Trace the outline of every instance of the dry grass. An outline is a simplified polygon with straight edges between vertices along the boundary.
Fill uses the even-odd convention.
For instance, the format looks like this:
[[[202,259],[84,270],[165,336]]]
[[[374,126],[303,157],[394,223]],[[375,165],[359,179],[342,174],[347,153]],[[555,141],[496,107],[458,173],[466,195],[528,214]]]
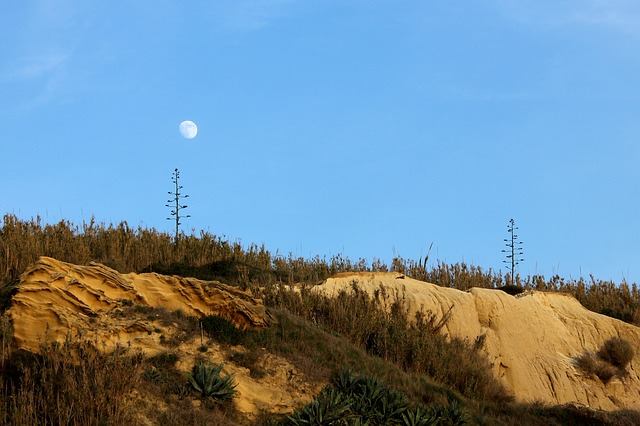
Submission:
[[[3,391],[0,403],[0,424],[18,425],[55,424],[76,425],[88,425],[123,424],[132,420],[132,414],[127,403],[128,396],[139,383],[143,359],[141,355],[128,353],[122,348],[110,354],[102,354],[89,343],[67,341],[63,344],[48,344],[42,347],[41,356],[22,352],[14,352],[5,364],[1,378]]]
[[[570,407],[544,407],[508,403],[510,398],[490,373],[490,367],[476,346],[455,339],[448,341],[437,332],[443,324],[427,313],[409,319],[403,301],[381,293],[372,298],[355,289],[332,300],[302,290],[299,294],[283,289],[278,283],[315,283],[336,273],[348,271],[396,271],[440,285],[465,290],[471,287],[499,288],[512,281],[499,273],[464,264],[427,266],[427,262],[397,258],[388,266],[378,261],[351,261],[342,257],[307,259],[274,255],[263,247],[229,242],[204,232],[197,236],[183,236],[175,245],[170,235],[151,229],[131,229],[127,224],[99,225],[92,221],[77,227],[66,221],[46,226],[38,220],[24,221],[8,215],[0,228],[0,302],[3,309],[15,288],[15,278],[41,255],[80,264],[97,261],[123,271],[152,271],[221,280],[254,290],[266,288],[265,300],[272,308],[278,323],[263,331],[247,333],[241,340],[249,352],[234,355],[238,361],[248,366],[257,366],[259,358],[249,355],[262,348],[287,358],[310,379],[324,381],[335,372],[347,368],[359,374],[375,377],[389,386],[404,392],[413,402],[422,404],[443,403],[452,398],[463,403],[478,424],[579,424],[583,421],[600,424],[640,424],[637,412],[601,413]],[[132,354],[121,353],[101,355],[88,349],[78,358],[73,346],[55,347],[39,356],[23,356],[11,351],[10,325],[0,321],[2,342],[0,424],[137,424],[125,399],[132,390],[146,392],[169,409],[157,410],[154,405],[133,408],[157,424],[235,424],[238,420],[234,412],[191,407],[183,375],[174,368],[175,359],[170,352],[149,360],[141,360]],[[640,296],[637,286],[594,280],[565,280],[556,276],[546,279],[539,276],[517,277],[515,281],[518,287],[571,293],[589,309],[640,325]],[[161,320],[177,322],[181,333],[166,337],[176,344],[198,332],[198,321],[175,313],[151,310],[145,314]],[[216,340],[237,339],[225,334]],[[269,423],[269,415],[259,421]]]
[[[480,400],[510,401],[511,397],[491,373],[491,365],[480,351],[480,345],[470,345],[457,338],[447,339],[440,331],[447,319],[439,320],[428,312],[419,312],[413,320],[409,317],[407,305],[401,295],[389,295],[382,289],[372,297],[354,285],[350,291],[342,291],[334,299],[314,293],[306,289],[296,292],[283,287],[273,288],[264,295],[265,303],[287,310],[320,326],[325,330],[345,336],[354,344],[372,355],[393,363],[407,372],[427,375],[436,381],[454,389],[466,396]]]
[[[596,353],[588,352],[577,357],[575,361],[577,367],[587,374],[596,376],[605,384],[615,377],[625,377],[627,374],[626,368],[633,358],[634,352],[630,343],[623,339],[615,337],[607,340]]]
[[[585,353],[576,358],[576,366],[589,375],[596,375],[605,385],[614,377],[619,374],[619,369],[608,363],[602,360],[593,353]]]
[[[598,352],[598,356],[603,360],[620,369],[624,370],[634,357],[634,351],[632,345],[627,341],[618,337],[613,337],[604,342],[604,343]]]
[[[115,225],[96,224],[93,220],[80,226],[64,221],[54,224],[43,224],[40,219],[20,220],[12,215],[5,215],[0,230],[0,302],[6,302],[12,290],[11,283],[31,264],[43,255],[78,264],[86,264],[91,261],[98,261],[123,272],[153,271],[230,282],[245,288],[255,285],[263,286],[275,283],[315,283],[339,272],[352,271],[396,271],[443,286],[466,290],[472,287],[499,288],[511,282],[510,278],[498,272],[462,263],[450,265],[439,263],[431,267],[426,260],[394,259],[390,266],[375,259],[370,263],[362,259],[355,262],[338,255],[328,259],[317,257],[311,259],[273,254],[263,246],[251,245],[244,247],[239,243],[226,241],[206,232],[190,236],[184,236],[174,245],[171,235],[152,229],[132,228],[125,222]],[[590,279],[566,280],[556,275],[547,279],[538,275],[525,277],[515,276],[517,287],[547,291],[558,291],[573,294],[587,309],[640,325],[640,292],[637,285]]]

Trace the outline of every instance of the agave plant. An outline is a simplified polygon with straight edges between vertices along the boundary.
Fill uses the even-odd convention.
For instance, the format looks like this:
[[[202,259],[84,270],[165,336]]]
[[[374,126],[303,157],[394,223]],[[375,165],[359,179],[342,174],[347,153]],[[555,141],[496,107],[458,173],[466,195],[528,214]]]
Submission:
[[[402,415],[407,411],[407,405],[406,398],[401,394],[392,390],[385,389],[385,391],[375,406],[374,413],[376,419],[382,424],[390,424],[396,422],[400,422],[402,419]]]
[[[360,381],[357,377],[353,375],[351,371],[347,370],[343,370],[334,376],[332,380],[332,384],[337,390],[346,394],[352,394],[355,392],[358,385]]]
[[[155,366],[151,366],[150,368],[144,371],[143,376],[145,379],[151,382],[155,383],[159,383],[163,380],[162,373]]]
[[[222,378],[220,374],[223,367],[222,363],[218,365],[199,361],[193,367],[188,379],[188,383],[205,398],[211,398],[216,400],[223,401],[231,399],[236,393],[235,388],[237,385],[232,376],[228,375]]]
[[[355,400],[352,406],[352,410],[364,418],[370,420],[376,424],[393,424],[402,420],[402,414],[407,410],[407,404],[406,399],[403,395],[388,388],[376,379],[370,378],[361,378],[353,389],[352,398]]]
[[[440,418],[437,414],[432,411],[425,411],[419,407],[414,410],[408,410],[402,414],[402,419],[401,426],[429,426],[436,425],[440,424]]]
[[[309,404],[298,410],[291,416],[287,418],[289,425],[295,426],[312,425],[316,426],[327,425],[346,425],[348,420],[351,416],[349,411],[351,402],[350,398],[343,393],[334,389],[324,391],[313,401]]]
[[[438,420],[438,424],[455,425],[463,425],[468,424],[468,416],[465,410],[460,405],[458,401],[451,399],[448,406],[434,406],[430,408],[431,414]]]
[[[468,423],[468,416],[465,410],[461,406],[458,401],[452,400],[447,408],[446,413],[447,419],[451,424],[456,425],[464,425]]]

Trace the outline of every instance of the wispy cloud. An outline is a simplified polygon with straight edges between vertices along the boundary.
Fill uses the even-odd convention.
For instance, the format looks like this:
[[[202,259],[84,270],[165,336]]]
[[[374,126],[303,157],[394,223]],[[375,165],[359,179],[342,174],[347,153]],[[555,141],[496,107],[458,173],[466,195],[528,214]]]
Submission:
[[[0,87],[5,86],[7,92],[14,92],[9,106],[13,109],[30,109],[47,103],[58,97],[65,85],[74,53],[74,45],[78,37],[75,0],[36,0],[31,4],[25,5],[23,22],[15,22],[10,34],[14,42],[13,51],[0,60]]]
[[[39,55],[35,55],[19,58],[15,61],[16,63],[13,69],[6,71],[3,80],[25,80],[45,77],[55,72],[61,68],[70,56],[69,52],[63,52],[57,51],[55,52],[47,52]]]
[[[13,109],[24,110],[28,110],[46,104],[55,98],[59,93],[66,78],[67,70],[66,64],[71,55],[68,53],[48,53],[16,59],[17,66],[5,72],[0,75],[0,88],[4,85],[8,87],[20,86],[30,88],[27,92],[31,94],[19,97],[12,100]]]
[[[223,0],[215,3],[211,8],[212,15],[219,25],[226,30],[239,31],[255,31],[266,27],[274,21],[287,15],[289,9],[297,0]]]
[[[509,18],[528,25],[550,27],[583,26],[599,27],[626,34],[640,37],[640,1],[634,0],[495,0],[494,4],[499,11]]]
[[[640,36],[640,3],[636,0],[632,1],[626,0],[590,0],[585,7],[579,10],[574,15],[574,20],[578,23],[603,26],[629,34],[637,36]]]

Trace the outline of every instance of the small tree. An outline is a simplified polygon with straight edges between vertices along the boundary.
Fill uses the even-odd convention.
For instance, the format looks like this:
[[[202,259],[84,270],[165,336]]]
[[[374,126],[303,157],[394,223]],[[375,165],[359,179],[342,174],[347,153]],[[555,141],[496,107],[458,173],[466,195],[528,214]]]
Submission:
[[[182,200],[188,198],[190,195],[183,195],[181,192],[183,186],[179,185],[180,171],[176,168],[172,174],[172,181],[175,186],[175,190],[167,192],[172,196],[167,202],[166,207],[171,208],[170,213],[171,217],[168,217],[167,220],[175,221],[175,240],[177,243],[179,236],[179,228],[181,224],[181,219],[188,218],[192,216],[181,214],[181,211],[189,206],[181,204]]]
[[[519,228],[515,226],[515,222],[513,218],[510,218],[507,229],[510,236],[504,240],[506,248],[501,251],[506,254],[503,262],[510,267],[511,275],[511,284],[515,286],[515,281],[516,265],[525,260],[520,256],[523,256],[523,242],[518,240],[519,236],[515,233]]]

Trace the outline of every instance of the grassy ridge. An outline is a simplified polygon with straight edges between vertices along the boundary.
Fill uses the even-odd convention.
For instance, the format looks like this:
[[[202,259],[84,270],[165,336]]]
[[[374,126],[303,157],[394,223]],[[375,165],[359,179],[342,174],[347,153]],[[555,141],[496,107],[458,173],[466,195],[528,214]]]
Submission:
[[[429,267],[426,261],[395,258],[390,266],[375,259],[369,263],[363,259],[352,261],[341,256],[307,259],[298,257],[274,255],[263,246],[249,245],[226,241],[204,231],[196,236],[183,236],[176,245],[169,234],[152,229],[132,228],[125,222],[115,225],[96,224],[93,220],[80,226],[64,221],[51,225],[42,223],[38,218],[26,221],[5,214],[0,231],[0,283],[10,283],[41,255],[78,264],[86,264],[91,261],[98,261],[121,271],[152,271],[198,277],[204,279],[218,279],[247,287],[253,284],[265,285],[275,283],[315,283],[339,272],[350,271],[395,271],[404,273],[411,277],[443,286],[466,290],[472,287],[499,288],[511,282],[509,277],[493,271],[461,263],[450,265],[440,263]],[[573,294],[587,309],[640,325],[640,292],[637,285],[598,280],[594,277],[566,280],[558,276],[548,278],[536,275],[524,277],[516,276],[515,281],[519,286],[544,291],[560,291]]]

